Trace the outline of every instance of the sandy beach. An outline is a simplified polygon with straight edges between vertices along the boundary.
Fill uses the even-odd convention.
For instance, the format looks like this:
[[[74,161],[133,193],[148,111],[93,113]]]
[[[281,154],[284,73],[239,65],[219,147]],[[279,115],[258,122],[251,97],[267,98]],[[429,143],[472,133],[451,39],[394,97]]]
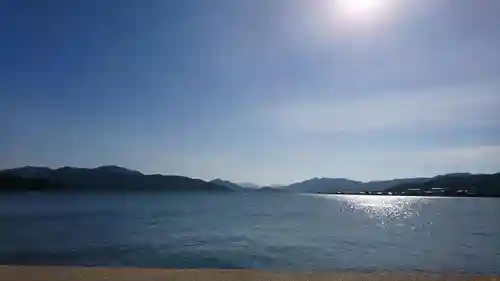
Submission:
[[[109,268],[87,267],[45,266],[0,266],[0,280],[50,281],[69,280],[93,281],[102,280],[110,281],[119,280],[127,281],[144,280],[148,280],[153,281],[158,280],[187,281],[238,280],[242,281],[249,280],[269,280],[273,281],[298,280],[309,280],[313,281],[328,280],[356,281],[363,280],[378,280],[382,281],[387,280],[451,280],[455,281],[468,280],[487,280],[491,281],[495,280],[500,281],[500,277],[490,276],[456,275],[451,274],[445,275],[439,275],[416,273],[337,273],[329,272],[305,274],[297,273],[276,273],[252,270],[195,270],[155,269],[133,268]]]

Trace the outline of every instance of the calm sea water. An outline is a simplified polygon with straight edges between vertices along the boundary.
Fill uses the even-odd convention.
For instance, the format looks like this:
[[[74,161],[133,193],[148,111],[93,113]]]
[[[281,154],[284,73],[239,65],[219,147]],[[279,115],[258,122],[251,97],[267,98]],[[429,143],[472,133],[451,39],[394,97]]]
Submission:
[[[318,195],[250,193],[246,194],[56,194],[0,195],[0,264],[62,264],[100,266],[124,266],[186,268],[251,268],[271,270],[344,270],[368,271],[372,270],[487,273],[500,274],[500,200],[475,198],[436,198]]]

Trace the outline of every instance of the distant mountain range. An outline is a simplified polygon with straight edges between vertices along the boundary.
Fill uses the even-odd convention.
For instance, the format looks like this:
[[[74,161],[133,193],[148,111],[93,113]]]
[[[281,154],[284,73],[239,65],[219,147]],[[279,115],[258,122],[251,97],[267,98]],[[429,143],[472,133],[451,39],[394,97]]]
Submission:
[[[253,183],[235,183],[238,185],[244,188],[247,188],[258,189],[262,187],[258,185]]]
[[[309,193],[334,193],[342,191],[351,191],[353,192],[362,190],[362,182],[341,178],[314,178],[289,185],[281,188],[294,192]]]
[[[313,178],[308,180],[288,185],[284,185],[264,186],[259,188],[268,190],[270,189],[284,191],[303,193],[327,193],[350,192],[373,191],[382,191],[400,184],[407,183],[416,183],[423,182],[431,178],[420,178],[398,179],[383,181],[364,182],[351,180],[343,178]],[[210,182],[225,186],[233,190],[239,190],[246,189],[246,187],[236,183],[219,179],[215,179]]]
[[[397,185],[386,190],[388,192],[396,194],[425,194],[429,192],[441,191],[444,195],[463,195],[486,196],[500,196],[500,173],[492,174],[477,174],[477,175],[465,173],[463,174],[451,174],[438,176],[422,182],[410,182]]]
[[[423,192],[435,189],[441,189],[450,194],[465,190],[474,194],[489,196],[500,196],[500,173],[489,175],[478,175],[467,173],[461,173],[442,175],[430,178],[409,178],[364,182],[341,178],[314,178],[285,186],[265,186],[261,187],[255,184],[245,183],[239,184],[220,179],[215,179],[208,182],[202,180],[179,176],[153,175],[146,175],[140,172],[117,166],[103,166],[95,168],[83,168],[65,167],[57,169],[52,169],[45,167],[37,167],[28,166],[0,171],[0,191],[27,190],[145,190],[180,191],[282,191],[304,193],[320,193],[324,194],[345,193],[378,192],[401,194],[418,190]]]
[[[25,167],[0,171],[0,191],[37,190],[66,190],[89,191],[141,190],[182,191],[232,191],[225,186],[186,177],[178,176],[152,175],[145,175],[139,172],[116,166],[104,166],[92,169],[84,168],[65,167],[53,170],[45,167],[34,167],[29,166]]]
[[[427,191],[431,191],[433,188],[442,190],[442,195],[455,195],[461,191],[468,195],[487,196],[500,196],[500,174],[486,175],[477,175],[469,173],[455,173],[426,178],[425,177],[394,179],[381,181],[362,182],[343,178],[314,178],[286,186],[274,187],[263,187],[257,190],[264,191],[283,191],[303,193],[316,193],[325,194],[348,193],[376,193],[381,192],[385,194],[404,194],[425,195]],[[227,181],[215,180],[218,184],[222,184],[234,190],[244,190],[243,186]]]
[[[211,183],[226,187],[234,191],[239,191],[243,189],[243,187],[237,184],[233,183],[229,181],[227,181],[220,179],[215,179],[209,182]]]
[[[258,191],[286,191],[285,189],[281,189],[276,187],[277,186],[264,186],[262,187],[256,184],[248,183],[235,183],[228,181],[220,179],[215,179],[209,182],[227,187],[228,188],[234,191],[243,191],[247,192]]]
[[[376,181],[364,182],[341,178],[315,178],[308,180],[283,187],[295,192],[314,193],[326,193],[351,192],[374,191],[383,191],[387,189],[401,184],[412,183],[416,183],[425,182],[431,178],[412,178],[394,179],[382,181]]]

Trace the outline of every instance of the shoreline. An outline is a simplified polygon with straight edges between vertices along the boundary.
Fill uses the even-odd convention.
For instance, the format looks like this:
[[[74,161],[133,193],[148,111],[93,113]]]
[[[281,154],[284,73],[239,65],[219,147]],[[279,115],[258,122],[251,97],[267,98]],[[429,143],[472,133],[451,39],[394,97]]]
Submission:
[[[24,266],[0,265],[0,281],[7,280],[40,281],[82,280],[89,281],[105,280],[109,281],[120,280],[134,281],[135,280],[175,280],[179,281],[204,280],[210,281],[215,280],[262,280],[279,281],[291,280],[304,281],[308,280],[313,281],[339,280],[346,281],[371,280],[379,281],[392,280],[410,280],[414,281],[427,280],[446,280],[459,281],[463,280],[500,281],[500,276],[466,275],[468,274],[438,274],[416,273],[387,273],[383,272],[377,273],[334,272],[300,273],[270,272],[257,270],[221,269],[172,269],[150,268],[117,268],[95,267],[61,266]]]

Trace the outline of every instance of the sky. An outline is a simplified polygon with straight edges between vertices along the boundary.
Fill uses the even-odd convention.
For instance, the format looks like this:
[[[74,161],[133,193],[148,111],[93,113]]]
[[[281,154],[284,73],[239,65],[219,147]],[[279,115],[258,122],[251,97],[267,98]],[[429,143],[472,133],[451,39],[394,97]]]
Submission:
[[[348,178],[358,180],[374,180],[433,175],[455,172],[491,173],[500,171],[500,0],[232,0],[143,0],[2,0],[0,6],[0,169],[27,165],[56,167],[67,166],[90,167],[114,164],[148,173],[173,174],[210,180],[215,178],[261,184],[286,184],[314,177]]]

